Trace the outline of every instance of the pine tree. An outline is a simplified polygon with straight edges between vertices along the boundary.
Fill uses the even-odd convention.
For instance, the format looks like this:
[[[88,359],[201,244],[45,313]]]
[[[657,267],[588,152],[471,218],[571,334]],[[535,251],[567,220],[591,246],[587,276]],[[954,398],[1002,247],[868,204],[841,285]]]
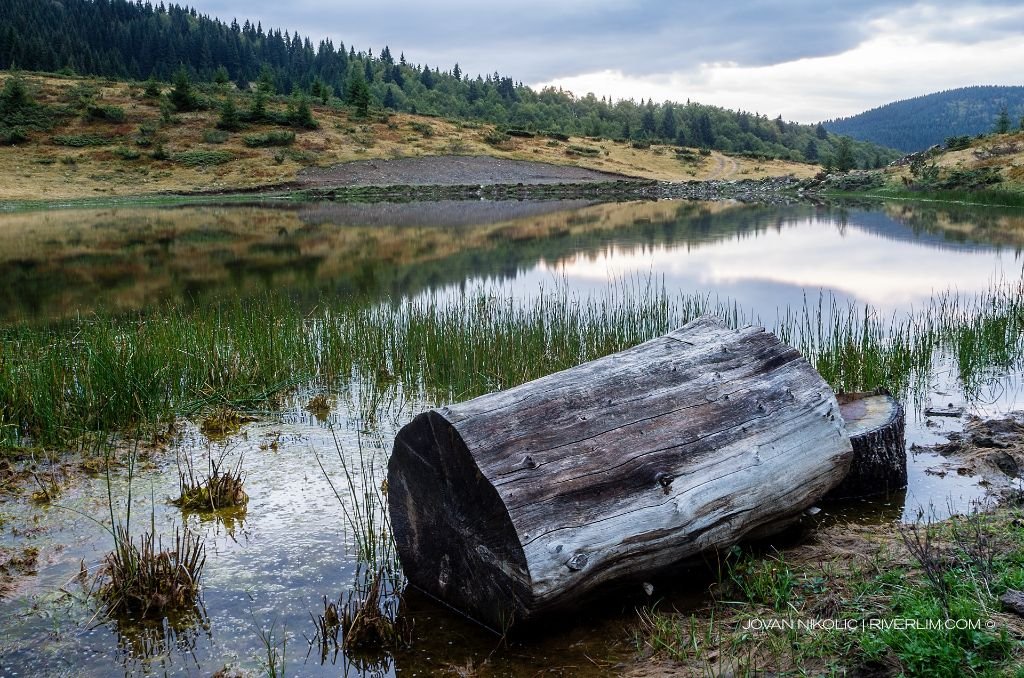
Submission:
[[[172,89],[168,95],[168,97],[175,110],[179,112],[185,112],[195,110],[198,104],[196,97],[193,91],[191,80],[186,69],[182,66],[175,73],[172,83]]]
[[[836,169],[841,172],[846,172],[856,168],[856,161],[852,153],[851,140],[845,136],[840,138],[837,148],[834,160],[834,164]]]
[[[257,89],[267,95],[271,95],[275,94],[277,90],[273,71],[268,64],[264,63],[261,67],[257,80]]]
[[[655,135],[656,127],[656,123],[653,106],[649,102],[641,117],[640,135],[644,138],[650,139]]]
[[[252,97],[250,107],[247,118],[254,122],[259,122],[265,120],[267,116],[267,94],[264,89],[257,87]]]
[[[1010,128],[1010,120],[1007,107],[1004,105],[1000,110],[995,126],[995,132],[1001,134],[1005,134],[1009,132]]]
[[[419,78],[421,83],[425,88],[429,89],[433,89],[435,83],[433,74],[428,66],[424,66]]]
[[[241,127],[241,119],[232,96],[228,96],[222,103],[220,109],[220,116],[216,124],[216,128],[227,131],[238,131]]]
[[[160,96],[162,92],[162,88],[159,82],[158,82],[152,77],[146,82],[144,90],[144,95],[151,98],[155,98]]]
[[[663,108],[661,124],[659,128],[659,135],[664,139],[670,142],[675,141],[677,134],[677,126],[674,109],[671,103],[667,103]]]
[[[307,129],[315,129],[320,126],[312,116],[312,112],[307,97],[298,94],[289,105],[287,117],[290,125]]]
[[[368,113],[371,100],[371,94],[367,84],[358,71],[355,71],[350,79],[346,96],[346,100],[355,110],[358,116],[365,117]]]
[[[807,162],[817,162],[819,157],[817,145],[814,138],[808,140],[804,150],[804,157]]]

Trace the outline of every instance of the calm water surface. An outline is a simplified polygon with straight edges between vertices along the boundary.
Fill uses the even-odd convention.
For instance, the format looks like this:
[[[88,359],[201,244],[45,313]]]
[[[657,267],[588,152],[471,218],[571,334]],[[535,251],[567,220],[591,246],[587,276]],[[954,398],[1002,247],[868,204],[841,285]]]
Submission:
[[[811,206],[777,207],[667,202],[617,204],[482,202],[360,206],[323,204],[272,208],[260,206],[36,212],[0,215],[0,323],[45,323],[95,311],[136,312],[164,303],[202,305],[226,296],[256,297],[270,288],[312,305],[324,294],[366,294],[384,298],[448,297],[484,287],[528,301],[542,289],[558,286],[580,296],[604,293],[610,280],[656,280],[670,290],[726,299],[769,324],[781,313],[822,296],[871,307],[888,317],[923,306],[935,292],[981,293],[996,281],[1021,277],[1024,218],[1014,212],[949,210],[891,205],[868,207]],[[211,442],[185,421],[170,451],[155,452],[133,481],[136,532],[152,518],[163,535],[184,521],[208,535],[203,619],[160,632],[96,620],[77,576],[83,563],[93,571],[111,547],[109,534],[95,521],[109,520],[104,478],[79,478],[54,506],[42,507],[17,499],[0,500],[0,548],[39,547],[40,575],[24,579],[0,605],[0,676],[149,674],[207,675],[226,665],[257,671],[266,650],[259,632],[284,647],[288,675],[425,675],[487,665],[492,673],[530,675],[553,668],[568,674],[613,675],[615,662],[632,651],[624,625],[634,618],[629,597],[583,623],[562,626],[525,645],[507,645],[413,595],[406,610],[416,621],[414,649],[390,657],[360,658],[306,656],[314,616],[350,585],[355,572],[350,531],[315,454],[338,484],[343,476],[332,428],[350,465],[373,459],[380,469],[396,429],[426,404],[397,400],[382,419],[364,420],[354,394],[337,394],[330,416],[319,420],[302,409],[311,394],[301,392],[224,442]],[[177,489],[175,455],[242,457],[250,501],[245,513],[223,523],[183,515],[166,501]],[[930,504],[961,509],[982,493],[972,478],[928,474],[941,460],[930,454],[912,455],[909,491],[863,508],[864,516],[899,518]],[[997,375],[975,400],[964,402],[950,367],[940,361],[923,401],[960,404],[985,415],[1021,407],[1019,374]],[[907,442],[931,443],[959,425],[956,420],[927,420],[910,408]],[[123,514],[126,478],[114,478],[119,511]]]

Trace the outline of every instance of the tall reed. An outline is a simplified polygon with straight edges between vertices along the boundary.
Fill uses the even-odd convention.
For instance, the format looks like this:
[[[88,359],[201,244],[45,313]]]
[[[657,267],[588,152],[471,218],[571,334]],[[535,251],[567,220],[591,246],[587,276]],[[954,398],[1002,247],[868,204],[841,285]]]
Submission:
[[[270,294],[256,302],[235,300],[197,309],[161,308],[142,316],[93,315],[47,328],[19,326],[0,329],[0,446],[29,440],[44,445],[64,445],[83,431],[119,430],[227,403],[244,406],[263,404],[270,396],[301,383],[338,388],[357,384],[361,409],[370,416],[381,398],[400,395],[427,405],[455,401],[516,384],[614,352],[659,335],[704,313],[721,314],[731,325],[764,324],[754,313],[707,295],[671,295],[654,279],[612,282],[602,294],[579,298],[562,285],[525,301],[479,289],[455,296],[379,302],[352,298],[328,299],[306,312],[285,296]],[[967,299],[950,292],[939,294],[921,309],[891,318],[881,317],[875,309],[841,303],[828,296],[805,300],[801,307],[780,309],[769,328],[800,349],[834,387],[848,391],[885,386],[903,394],[926,382],[939,355],[953,362],[962,387],[969,393],[997,373],[1020,368],[1024,322],[1024,282],[997,282],[982,294]]]

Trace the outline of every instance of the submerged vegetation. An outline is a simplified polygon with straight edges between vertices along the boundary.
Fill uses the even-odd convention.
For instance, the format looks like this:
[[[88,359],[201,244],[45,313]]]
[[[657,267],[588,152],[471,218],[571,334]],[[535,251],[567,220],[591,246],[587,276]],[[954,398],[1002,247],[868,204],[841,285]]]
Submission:
[[[57,445],[71,441],[84,431],[118,430],[200,412],[214,405],[255,406],[301,383],[332,385],[357,382],[361,406],[371,412],[384,396],[434,403],[453,402],[521,383],[623,349],[659,335],[705,313],[717,313],[734,325],[764,323],[736,306],[701,295],[672,296],[652,281],[612,284],[603,296],[579,299],[563,289],[544,291],[528,304],[478,290],[455,298],[380,303],[353,299],[326,299],[308,313],[280,294],[249,301],[227,301],[202,310],[166,307],[144,314],[120,316],[99,314],[58,323],[52,327],[16,326],[0,329],[0,434],[3,444]],[[928,377],[938,356],[950,358],[963,387],[970,393],[995,373],[1018,364],[1024,351],[1024,282],[997,283],[980,296],[966,300],[953,293],[938,294],[927,306],[904,317],[883,318],[870,308],[845,306],[827,297],[784,311],[768,327],[800,349],[837,390],[869,390],[880,386],[905,394]]]

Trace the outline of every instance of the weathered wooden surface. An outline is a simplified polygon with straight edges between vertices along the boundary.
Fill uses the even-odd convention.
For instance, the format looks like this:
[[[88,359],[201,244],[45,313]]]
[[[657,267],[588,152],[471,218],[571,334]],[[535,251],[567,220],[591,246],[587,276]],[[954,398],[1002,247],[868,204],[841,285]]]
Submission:
[[[887,392],[882,390],[868,393],[839,394],[838,398],[841,414],[845,422],[854,452],[853,459],[849,472],[840,484],[828,493],[827,498],[837,499],[872,496],[889,493],[907,486],[907,460],[905,442],[905,416],[903,406]]]
[[[388,504],[399,554],[410,583],[483,623],[498,629],[581,599],[602,583],[656,573],[711,548],[727,546],[805,510],[845,476],[853,454],[833,391],[799,353],[759,327],[731,331],[716,318],[705,316],[667,335],[629,350],[510,389],[419,415],[397,435],[388,471]]]

